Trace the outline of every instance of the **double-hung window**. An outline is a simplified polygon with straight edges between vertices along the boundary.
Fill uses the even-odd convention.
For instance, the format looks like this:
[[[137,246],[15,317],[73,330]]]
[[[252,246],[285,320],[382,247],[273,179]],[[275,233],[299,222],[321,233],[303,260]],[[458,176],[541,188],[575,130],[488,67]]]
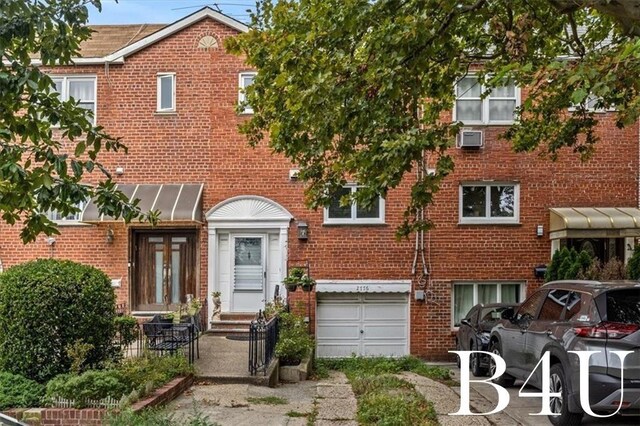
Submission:
[[[176,77],[175,73],[157,73],[157,112],[176,112]]]
[[[365,208],[359,205],[354,201],[344,207],[341,203],[341,199],[345,196],[350,195],[358,190],[358,185],[348,185],[338,190],[333,196],[330,205],[324,209],[324,224],[384,224],[384,199],[379,196],[369,208]]]
[[[246,96],[245,91],[253,82],[257,73],[255,72],[244,72],[239,74],[239,96],[238,100],[240,105],[245,105],[242,112],[245,114],[253,114],[253,109],[249,104],[245,104],[246,100]]]
[[[459,214],[460,223],[475,224],[515,224],[519,223],[519,185],[511,183],[471,183],[460,185]]]
[[[456,100],[454,112],[454,120],[462,122],[465,124],[512,124],[514,120],[514,113],[516,108],[520,102],[520,93],[519,88],[512,83],[507,83],[503,86],[493,88],[487,96],[482,99],[482,95],[487,89],[480,84],[477,77],[470,75],[459,80],[456,86]]]
[[[89,119],[94,125],[96,121],[96,94],[97,90],[96,85],[97,80],[95,76],[51,76],[52,80],[59,95],[60,101],[66,101],[73,99],[78,102],[79,107],[91,112],[91,116]]]
[[[594,95],[590,94],[583,102],[581,106],[587,111],[598,113],[604,113],[608,112],[615,111],[615,107],[612,106],[608,108],[604,108],[596,106],[602,101],[602,99]],[[573,104],[569,107],[569,111],[573,112],[578,109],[578,105]]]
[[[509,303],[516,304],[521,302],[523,295],[523,284],[515,282],[457,282],[453,284],[452,311],[452,326],[457,328],[465,317],[472,307],[479,303],[487,304],[490,303]]]
[[[78,211],[74,213],[64,216],[59,212],[54,210],[47,212],[47,217],[51,220],[60,224],[75,224],[79,223],[80,217],[82,212],[86,206],[86,202],[81,202],[74,205]]]

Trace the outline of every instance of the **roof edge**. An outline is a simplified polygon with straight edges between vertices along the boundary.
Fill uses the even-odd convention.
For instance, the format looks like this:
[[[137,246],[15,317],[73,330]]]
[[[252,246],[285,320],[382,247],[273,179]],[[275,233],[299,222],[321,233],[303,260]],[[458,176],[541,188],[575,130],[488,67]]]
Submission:
[[[172,35],[179,31],[204,19],[209,18],[228,26],[241,32],[248,32],[249,28],[248,26],[232,18],[214,10],[209,7],[205,7],[153,33],[130,45],[116,51],[104,57],[104,62],[110,62],[123,61],[126,56],[130,55]]]

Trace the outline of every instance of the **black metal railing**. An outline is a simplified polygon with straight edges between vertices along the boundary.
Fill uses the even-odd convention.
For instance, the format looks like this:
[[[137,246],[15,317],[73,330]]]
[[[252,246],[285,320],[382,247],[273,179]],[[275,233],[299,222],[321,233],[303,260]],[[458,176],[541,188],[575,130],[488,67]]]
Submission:
[[[269,366],[275,354],[275,347],[278,341],[279,333],[279,319],[277,315],[267,321],[264,316],[264,312],[260,311],[256,319],[251,322],[249,333],[249,371],[251,375],[256,375],[259,371],[266,375]]]

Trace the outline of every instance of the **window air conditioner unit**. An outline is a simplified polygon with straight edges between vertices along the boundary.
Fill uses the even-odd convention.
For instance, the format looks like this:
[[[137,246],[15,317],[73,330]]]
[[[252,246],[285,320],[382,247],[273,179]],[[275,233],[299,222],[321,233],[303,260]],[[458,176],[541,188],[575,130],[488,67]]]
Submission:
[[[481,148],[483,145],[483,130],[467,130],[463,129],[460,133],[458,137],[459,141],[459,148],[470,148],[472,149],[477,148]]]

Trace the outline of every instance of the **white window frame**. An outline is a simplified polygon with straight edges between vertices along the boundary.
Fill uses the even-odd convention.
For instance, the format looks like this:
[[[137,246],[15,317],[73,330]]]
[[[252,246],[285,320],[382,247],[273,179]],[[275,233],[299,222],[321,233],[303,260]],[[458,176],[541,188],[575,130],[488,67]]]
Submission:
[[[585,100],[587,106],[586,111],[591,112],[598,114],[602,114],[616,111],[616,107],[611,107],[607,109],[599,108],[594,108],[593,106],[589,106],[590,104],[592,105],[598,101],[598,97],[593,95],[589,94]],[[576,105],[572,104],[568,109],[569,112],[574,112],[578,109]]]
[[[47,211],[46,215],[49,219],[58,225],[64,226],[71,225],[87,225],[79,220],[82,213],[87,206],[88,202],[84,201],[75,205],[79,208],[79,211],[74,214],[72,218],[68,218],[56,219],[55,215],[57,212],[53,210]]]
[[[451,329],[457,331],[459,327],[455,325],[455,287],[461,285],[466,285],[473,286],[473,300],[472,307],[478,304],[478,285],[497,285],[496,295],[497,293],[497,301],[491,303],[502,303],[501,298],[502,294],[501,287],[503,285],[519,285],[520,289],[519,296],[519,304],[524,301],[526,294],[526,282],[520,281],[453,281],[451,285],[451,295],[450,318]]]
[[[176,72],[162,72],[157,74],[157,105],[156,112],[161,113],[172,113],[176,111]],[[172,87],[172,95],[171,93],[172,104],[170,108],[161,108],[162,93],[161,84],[162,79],[166,78],[171,77]]]
[[[239,105],[246,101],[246,97],[244,91],[246,88],[244,85],[244,78],[248,76],[256,76],[258,72],[252,71],[247,71],[239,73],[239,79],[238,88],[239,86],[238,95],[238,101]],[[242,114],[253,114],[254,112],[253,108],[249,104],[243,109]]]
[[[348,225],[369,224],[385,224],[385,199],[379,195],[379,216],[376,218],[357,218],[357,202],[351,202],[351,214],[350,218],[329,218],[329,207],[324,207],[324,224],[344,224]],[[348,184],[342,187],[347,188],[351,190],[352,193],[362,186],[355,184]]]
[[[481,101],[481,110],[482,120],[467,120],[462,123],[465,125],[510,125],[515,122],[515,118],[510,120],[489,120],[490,114],[490,99],[497,100],[515,100],[515,108],[518,108],[521,104],[521,91],[520,87],[514,84],[515,93],[515,97],[492,97],[490,93],[483,100],[481,97],[473,98],[460,98],[460,99]],[[458,99],[457,89],[458,83],[456,83],[454,89],[455,99],[453,109],[453,122],[458,121],[457,116],[457,105]],[[475,74],[470,73],[461,78],[460,81],[464,78],[477,78]],[[480,89],[481,93],[484,93],[486,89],[484,85],[480,85]]]
[[[515,182],[464,182],[459,185],[459,224],[519,224],[520,196],[520,184]],[[491,208],[491,192],[490,188],[496,186],[514,186],[514,217],[494,217],[490,216]],[[487,188],[485,195],[486,199],[485,208],[485,216],[481,217],[463,217],[463,187],[475,186],[479,187],[483,186]]]
[[[94,96],[93,100],[84,99],[80,100],[76,99],[76,101],[82,101],[82,103],[94,102],[94,106],[93,117],[89,121],[95,126],[97,122],[98,112],[98,98],[97,75],[93,74],[74,74],[72,75],[49,75],[52,81],[61,80],[62,82],[62,90],[60,93],[60,98],[63,102],[69,100],[69,81],[77,81],[79,80],[92,81],[94,85]],[[58,128],[60,124],[57,124],[51,127]]]

